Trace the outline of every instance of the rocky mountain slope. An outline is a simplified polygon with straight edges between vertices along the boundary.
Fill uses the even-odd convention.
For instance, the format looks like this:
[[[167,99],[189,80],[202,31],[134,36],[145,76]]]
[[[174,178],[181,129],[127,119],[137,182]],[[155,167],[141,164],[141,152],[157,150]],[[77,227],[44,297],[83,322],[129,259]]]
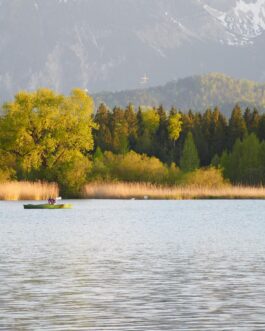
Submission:
[[[214,71],[227,73],[236,77],[243,77],[260,81],[265,80],[264,54],[265,48],[265,0],[107,0],[0,0],[0,97],[6,99],[12,97],[14,93],[20,89],[34,89],[44,86],[63,92],[67,92],[74,87],[86,88],[92,92],[107,90],[111,91],[160,85],[172,80],[196,74],[203,74]]]

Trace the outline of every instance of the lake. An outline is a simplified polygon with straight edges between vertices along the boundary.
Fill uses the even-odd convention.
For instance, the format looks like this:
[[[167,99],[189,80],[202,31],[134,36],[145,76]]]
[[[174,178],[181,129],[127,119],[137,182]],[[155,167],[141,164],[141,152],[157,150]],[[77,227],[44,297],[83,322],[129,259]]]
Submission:
[[[95,331],[142,330],[265,330],[265,201],[103,201],[72,201],[75,208],[71,210],[23,210],[21,202],[0,202],[0,330],[91,330]]]

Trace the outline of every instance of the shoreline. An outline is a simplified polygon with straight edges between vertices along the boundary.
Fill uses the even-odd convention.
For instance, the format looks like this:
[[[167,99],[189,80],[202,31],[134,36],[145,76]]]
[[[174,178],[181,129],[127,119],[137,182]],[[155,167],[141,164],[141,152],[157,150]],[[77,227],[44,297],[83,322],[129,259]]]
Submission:
[[[265,187],[254,187],[225,185],[218,187],[192,186],[168,186],[145,183],[132,183],[120,182],[108,183],[95,182],[86,184],[79,196],[73,197],[70,199],[81,200],[89,199],[94,200],[182,200],[265,200]],[[0,201],[47,201],[49,197],[56,197],[61,195],[57,183],[46,183],[38,182],[34,183],[28,182],[10,182],[0,184]],[[68,201],[68,198],[63,199]]]
[[[92,183],[86,185],[81,198],[88,199],[131,200],[133,199],[138,200],[234,200],[265,200],[265,187],[253,187],[235,186],[227,185],[215,188],[190,186],[175,186],[171,187],[142,183]]]

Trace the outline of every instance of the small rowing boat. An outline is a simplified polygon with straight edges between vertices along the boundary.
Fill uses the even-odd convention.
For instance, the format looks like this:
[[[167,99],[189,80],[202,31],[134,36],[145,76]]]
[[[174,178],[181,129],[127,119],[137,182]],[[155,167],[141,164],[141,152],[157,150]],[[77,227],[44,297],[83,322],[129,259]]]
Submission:
[[[39,205],[27,204],[29,205],[24,205],[24,209],[70,209],[72,208],[72,204],[37,204]]]

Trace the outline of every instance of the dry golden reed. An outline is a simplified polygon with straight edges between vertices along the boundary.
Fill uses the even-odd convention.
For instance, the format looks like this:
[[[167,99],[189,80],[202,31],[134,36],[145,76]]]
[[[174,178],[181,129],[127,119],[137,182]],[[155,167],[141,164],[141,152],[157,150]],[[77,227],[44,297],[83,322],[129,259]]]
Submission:
[[[10,200],[14,201],[19,200],[46,200],[50,197],[57,197],[59,194],[59,189],[56,183],[32,182],[7,182],[5,183],[0,183],[0,200]]]
[[[165,200],[170,199],[174,200],[197,199],[265,199],[265,187],[254,187],[234,186],[226,185],[215,188],[210,188],[199,186],[184,186],[166,187],[142,183],[90,183],[85,186],[83,193],[83,198],[98,199],[163,199]]]

